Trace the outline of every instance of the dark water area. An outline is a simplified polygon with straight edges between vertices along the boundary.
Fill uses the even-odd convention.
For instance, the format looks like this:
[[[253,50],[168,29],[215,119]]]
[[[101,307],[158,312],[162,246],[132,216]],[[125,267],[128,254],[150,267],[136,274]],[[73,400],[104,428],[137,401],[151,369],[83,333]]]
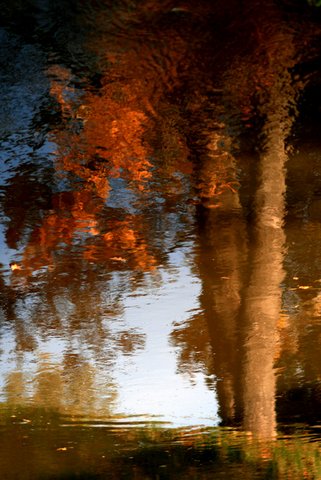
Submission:
[[[95,0],[15,0],[0,6],[0,416],[0,479],[321,479],[321,69],[321,6],[309,1],[226,2]]]

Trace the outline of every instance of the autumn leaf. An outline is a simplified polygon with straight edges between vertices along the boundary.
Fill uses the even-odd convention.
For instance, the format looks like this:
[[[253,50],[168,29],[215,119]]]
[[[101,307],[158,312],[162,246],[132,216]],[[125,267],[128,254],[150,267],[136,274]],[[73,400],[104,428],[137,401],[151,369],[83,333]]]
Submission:
[[[15,263],[11,263],[13,264],[10,264],[10,267],[12,271],[17,271],[22,270],[22,268],[19,264]]]
[[[126,259],[122,257],[111,257],[110,260],[115,261],[122,262],[126,262]]]

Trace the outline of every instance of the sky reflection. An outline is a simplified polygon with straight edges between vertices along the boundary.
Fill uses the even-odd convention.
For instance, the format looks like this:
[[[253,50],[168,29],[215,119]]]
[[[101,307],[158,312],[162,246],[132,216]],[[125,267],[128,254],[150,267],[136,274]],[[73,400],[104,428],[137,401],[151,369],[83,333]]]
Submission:
[[[16,350],[15,335],[9,325],[2,333],[1,344],[2,356],[1,379],[2,401],[6,401],[8,393],[8,383],[13,374],[22,373],[26,387],[23,392],[16,392],[15,402],[22,402],[28,404],[39,403],[37,392],[39,376],[39,368],[63,374],[64,357],[71,354],[80,356],[94,372],[94,386],[88,390],[88,385],[83,385],[96,407],[89,416],[104,414],[101,408],[101,398],[105,397],[104,389],[111,385],[116,389],[115,397],[110,399],[109,417],[138,417],[143,421],[162,421],[172,426],[197,425],[215,426],[219,421],[213,378],[208,385],[208,375],[198,367],[182,374],[177,370],[177,347],[170,345],[170,336],[174,324],[182,323],[198,305],[198,298],[200,291],[200,283],[184,260],[192,255],[191,245],[187,245],[182,249],[177,249],[170,257],[171,272],[160,269],[161,284],[139,289],[132,294],[124,294],[122,313],[116,318],[105,316],[103,323],[108,326],[110,339],[123,337],[125,342],[133,336],[138,335],[139,342],[135,348],[118,352],[108,364],[102,359],[95,359],[90,344],[86,346],[76,332],[68,340],[53,330],[47,332],[46,337],[34,330],[37,345],[32,352],[20,352]],[[67,396],[60,408],[58,399],[52,399],[53,404],[64,411],[64,403],[72,401]],[[62,300],[62,310],[68,323],[68,304]],[[21,317],[27,331],[29,320],[26,314]],[[106,341],[104,348],[108,350],[114,348]],[[52,388],[49,380],[48,389]],[[11,402],[14,396],[11,391]]]

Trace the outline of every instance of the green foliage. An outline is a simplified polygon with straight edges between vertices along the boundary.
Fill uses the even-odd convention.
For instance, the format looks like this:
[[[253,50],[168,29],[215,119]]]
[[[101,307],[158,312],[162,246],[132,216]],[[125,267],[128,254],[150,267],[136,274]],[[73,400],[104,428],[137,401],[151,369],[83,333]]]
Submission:
[[[308,0],[309,5],[317,7],[320,7],[321,5],[321,0]]]

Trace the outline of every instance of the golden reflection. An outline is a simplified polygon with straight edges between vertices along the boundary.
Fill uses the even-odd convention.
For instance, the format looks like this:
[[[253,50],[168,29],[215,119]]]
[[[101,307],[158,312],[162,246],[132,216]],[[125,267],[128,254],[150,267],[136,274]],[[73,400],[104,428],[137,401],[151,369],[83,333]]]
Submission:
[[[18,406],[32,404],[42,409],[51,410],[70,417],[75,416],[92,418],[97,417],[107,418],[111,415],[112,409],[117,397],[117,389],[108,372],[99,371],[85,358],[78,354],[65,353],[62,363],[58,363],[52,354],[44,353],[38,353],[37,368],[35,374],[25,373],[18,368],[7,375],[5,388],[6,399],[10,404]]]
[[[139,199],[139,194],[149,194],[150,184],[153,180],[155,191],[174,198],[183,193],[186,186],[183,177],[191,175],[192,165],[188,157],[189,150],[183,132],[183,124],[179,110],[167,98],[181,83],[180,76],[187,66],[183,64],[188,47],[185,40],[172,28],[167,28],[160,38],[152,31],[145,32],[151,42],[140,40],[140,24],[135,22],[140,15],[154,15],[152,11],[143,3],[136,8],[134,18],[120,9],[118,22],[105,22],[103,8],[95,26],[95,32],[87,31],[86,48],[94,55],[98,55],[103,69],[99,88],[76,89],[73,82],[75,76],[69,68],[54,63],[47,70],[47,76],[50,81],[50,96],[61,113],[61,124],[50,131],[49,138],[56,146],[54,161],[55,179],[69,183],[71,190],[51,194],[50,209],[46,209],[33,230],[28,229],[28,242],[24,241],[22,260],[11,263],[14,284],[18,278],[28,277],[44,268],[54,270],[61,259],[61,253],[65,253],[82,243],[82,258],[89,263],[107,262],[112,270],[132,269],[142,272],[154,270],[157,263],[150,240],[152,229],[146,234],[146,226],[149,222],[142,213],[129,214],[126,206],[114,215],[118,220],[106,220],[106,202],[110,196],[112,179],[121,178],[124,183],[124,196],[130,191]],[[114,38],[126,28],[127,35]]]
[[[213,366],[215,374],[219,380],[217,386],[220,408],[220,412],[223,422],[229,424],[237,419],[240,414],[240,357],[239,318],[243,285],[247,255],[246,232],[244,222],[240,211],[233,212],[228,214],[210,210],[203,213],[204,230],[200,247],[199,267],[201,277],[203,281],[203,288],[200,301],[205,313],[212,348],[215,355],[213,359]]]
[[[285,180],[284,164],[286,157],[284,153],[284,139],[280,138],[280,143],[273,144],[273,138],[268,138],[267,153],[261,156],[261,183],[258,189],[256,200],[256,211],[257,215],[253,243],[251,269],[249,283],[244,298],[245,339],[244,378],[244,427],[255,435],[267,438],[273,438],[276,434],[276,416],[275,409],[276,375],[274,365],[277,347],[278,335],[277,327],[281,309],[281,283],[284,277],[283,265],[285,242],[285,236],[283,231]]]
[[[23,404],[26,397],[26,380],[22,372],[18,370],[10,372],[7,376],[5,388],[6,398],[8,403],[14,406]]]
[[[115,263],[126,264],[135,270],[146,271],[154,270],[156,262],[155,258],[149,252],[148,246],[145,240],[141,238],[142,225],[140,227],[140,218],[137,216],[132,216],[128,215],[125,219],[121,221],[115,220],[109,223],[109,230],[105,233],[101,235],[100,241],[86,246],[83,254],[84,258],[90,261],[95,261],[99,262],[108,260]]]
[[[266,61],[263,67],[259,63],[255,79],[259,87],[258,96],[261,101],[259,110],[265,117],[263,132],[264,136],[258,171],[258,187],[254,198],[255,214],[249,283],[245,291],[243,312],[245,325],[244,348],[244,428],[259,437],[272,438],[276,437],[276,416],[275,405],[276,383],[275,359],[278,346],[278,321],[280,316],[282,291],[281,286],[285,273],[283,267],[285,248],[285,236],[284,229],[286,178],[285,164],[287,160],[286,141],[294,120],[294,111],[301,85],[293,82],[290,72],[296,61],[296,49],[292,32],[284,27],[276,29],[272,22],[276,24],[279,20],[277,12],[270,8],[272,17],[266,23],[258,11],[258,34],[262,40],[255,53],[258,59],[263,57]]]
[[[196,267],[202,282],[200,304],[203,314],[197,314],[183,327],[173,333],[173,341],[183,344],[179,367],[186,372],[189,364],[197,362],[217,377],[217,391],[223,424],[231,424],[242,420],[244,429],[258,437],[272,439],[276,434],[275,394],[276,390],[275,360],[278,356],[285,237],[283,228],[284,218],[286,143],[294,118],[298,94],[303,85],[290,73],[296,63],[297,47],[290,28],[286,27],[273,3],[268,1],[263,8],[252,2],[242,7],[247,22],[229,26],[237,30],[235,39],[246,38],[246,42],[222,59],[218,53],[217,89],[205,63],[214,52],[198,61],[198,56],[209,37],[190,45],[191,32],[205,10],[187,5],[176,7],[169,1],[161,5],[171,13],[179,11],[192,16],[177,32],[163,16],[156,35],[152,21],[148,29],[140,23],[155,19],[160,7],[141,1],[133,13],[125,8],[117,22],[109,22],[110,12],[102,11],[95,21],[95,31],[87,35],[85,48],[98,57],[99,87],[91,85],[90,74],[85,89],[76,88],[72,69],[56,64],[47,69],[50,100],[56,104],[61,116],[60,126],[51,128],[49,138],[55,145],[53,173],[42,181],[47,187],[41,190],[31,175],[10,177],[7,192],[13,198],[21,183],[36,185],[36,202],[33,195],[27,213],[12,209],[9,200],[4,207],[9,220],[7,239],[9,247],[21,248],[21,259],[11,262],[11,316],[17,353],[37,352],[37,369],[31,394],[24,387],[24,373],[18,369],[7,374],[6,396],[12,403],[31,400],[38,405],[77,415],[108,414],[114,393],[112,381],[108,378],[103,386],[98,383],[99,374],[84,354],[65,354],[61,364],[48,354],[38,354],[36,339],[50,331],[70,341],[76,338],[93,348],[95,362],[105,360],[107,367],[119,352],[129,354],[144,341],[129,328],[115,342],[104,322],[120,315],[123,291],[135,290],[135,272],[141,274],[153,271],[167,260],[155,245],[169,232],[153,229],[166,215],[166,204],[154,213],[138,199],[150,201],[155,191],[166,201],[170,196],[173,203],[185,189],[196,190],[201,205],[198,211],[199,243],[196,250]],[[242,207],[240,188],[239,136],[257,123],[263,125],[261,133],[249,130],[259,145],[257,159],[256,193],[252,202],[255,217],[253,225],[247,224]],[[114,179],[122,179],[124,197],[129,191],[135,198],[133,209],[108,207]],[[104,294],[115,289],[116,278],[120,283],[115,297],[104,301]],[[26,291],[33,303],[32,308],[21,301]],[[95,404],[110,390],[110,399],[103,404]],[[104,351],[109,341],[116,348]],[[64,185],[51,190],[51,182]],[[179,227],[182,231],[188,222],[185,218]],[[223,52],[224,40],[216,39]],[[198,204],[190,194],[187,200]]]
[[[147,182],[152,176],[151,156],[153,152],[152,145],[160,145],[159,136],[169,139],[166,130],[168,103],[166,98],[180,82],[178,69],[186,53],[187,45],[173,30],[166,30],[166,40],[156,37],[152,31],[140,32],[140,23],[135,23],[141,14],[152,15],[153,9],[146,8],[145,1],[135,9],[134,24],[129,11],[127,16],[122,16],[111,26],[110,21],[104,18],[104,12],[97,18],[95,33],[88,36],[86,47],[95,55],[104,52],[105,58],[100,61],[109,65],[100,81],[101,85],[98,92],[89,89],[80,96],[70,94],[65,70],[62,76],[58,70],[58,82],[55,78],[57,68],[52,66],[47,75],[53,76],[51,92],[61,106],[63,115],[69,114],[70,124],[67,129],[56,131],[52,137],[58,147],[56,166],[61,172],[70,172],[82,179],[103,199],[107,199],[110,189],[110,179],[120,177],[126,180],[134,189],[143,190],[148,186]],[[180,155],[186,157],[186,148],[183,144],[183,137],[175,139],[175,126],[170,134],[172,138],[170,146],[176,145]],[[141,41],[140,34],[148,35],[147,41]],[[118,35],[124,28],[127,32],[128,36]],[[116,43],[114,35],[118,36]],[[175,161],[179,164],[179,158]]]
[[[276,436],[276,375],[275,362],[279,355],[279,342],[282,288],[281,284],[285,275],[283,267],[285,248],[284,220],[285,212],[285,189],[287,150],[286,144],[295,116],[297,99],[303,85],[298,79],[294,80],[291,71],[297,60],[297,50],[291,29],[284,26],[276,6],[267,4],[269,15],[259,7],[251,7],[250,15],[254,25],[257,42],[249,47],[250,53],[236,57],[224,74],[224,95],[232,110],[241,112],[242,120],[250,125],[256,114],[264,121],[260,139],[260,152],[258,156],[256,192],[253,199],[254,223],[247,225],[244,218],[238,193],[233,190],[237,181],[236,168],[238,157],[231,147],[232,138],[226,135],[226,124],[219,125],[207,143],[203,161],[199,170],[199,186],[201,198],[214,200],[202,202],[207,207],[220,207],[215,210],[203,211],[199,217],[200,231],[200,244],[196,256],[200,276],[202,280],[202,292],[200,300],[208,326],[213,352],[213,362],[206,362],[206,367],[218,378],[217,387],[221,418],[225,424],[242,420],[243,427],[255,437],[273,440]],[[220,187],[217,182],[219,162],[223,164],[220,182],[230,174],[230,181]],[[186,338],[181,331],[180,339],[185,338],[182,356],[186,359]],[[195,340],[190,338],[190,349],[194,348]],[[217,196],[221,202],[214,201]]]
[[[74,99],[68,93],[68,87],[62,83],[60,74],[58,82],[52,79],[51,92],[59,104],[64,115],[68,111],[73,127],[79,124],[80,132],[74,132],[72,128],[56,131],[52,138],[58,146],[57,151],[56,167],[61,173],[70,172],[84,181],[83,188],[93,189],[96,194],[103,199],[107,198],[110,188],[108,178],[116,178],[120,176],[136,183],[141,190],[144,183],[150,176],[150,169],[151,165],[148,159],[148,147],[143,142],[143,135],[148,118],[144,112],[139,108],[136,98],[136,85],[121,84],[120,82],[111,82],[101,89],[97,95],[87,91],[81,98]],[[52,67],[48,74],[52,75]]]
[[[71,172],[81,178],[90,186],[94,187],[97,194],[103,199],[107,198],[110,186],[107,178],[116,178],[120,176],[135,183],[139,189],[143,189],[144,184],[151,174],[150,170],[151,164],[148,159],[148,145],[144,144],[142,139],[148,119],[146,115],[138,109],[135,100],[131,98],[130,86],[121,89],[119,85],[109,85],[104,89],[100,89],[99,96],[88,93],[82,100],[83,104],[79,106],[76,116],[77,120],[82,122],[82,130],[80,134],[66,134],[66,132],[57,133],[54,138],[58,145],[56,167],[65,172]]]
[[[213,124],[206,140],[206,146],[200,159],[199,159],[197,183],[196,188],[203,205],[209,208],[219,208],[224,209],[239,208],[238,192],[239,184],[237,168],[232,146],[232,139],[227,132],[227,125],[223,124],[215,125]],[[220,114],[216,112],[217,116]]]
[[[71,248],[76,239],[81,239],[82,234],[86,234],[87,240],[83,243],[82,252],[83,259],[93,262],[110,261],[117,268],[117,263],[124,263],[134,269],[141,271],[153,270],[155,265],[155,258],[150,252],[143,235],[143,221],[139,215],[128,215],[122,220],[107,221],[108,230],[100,224],[98,217],[103,208],[103,204],[89,192],[85,190],[71,192],[62,192],[52,195],[52,209],[48,215],[44,217],[41,225],[33,231],[27,244],[24,249],[21,262],[12,262],[11,269],[15,279],[23,275],[30,275],[34,272],[44,267],[56,269],[56,253],[66,251]]]

